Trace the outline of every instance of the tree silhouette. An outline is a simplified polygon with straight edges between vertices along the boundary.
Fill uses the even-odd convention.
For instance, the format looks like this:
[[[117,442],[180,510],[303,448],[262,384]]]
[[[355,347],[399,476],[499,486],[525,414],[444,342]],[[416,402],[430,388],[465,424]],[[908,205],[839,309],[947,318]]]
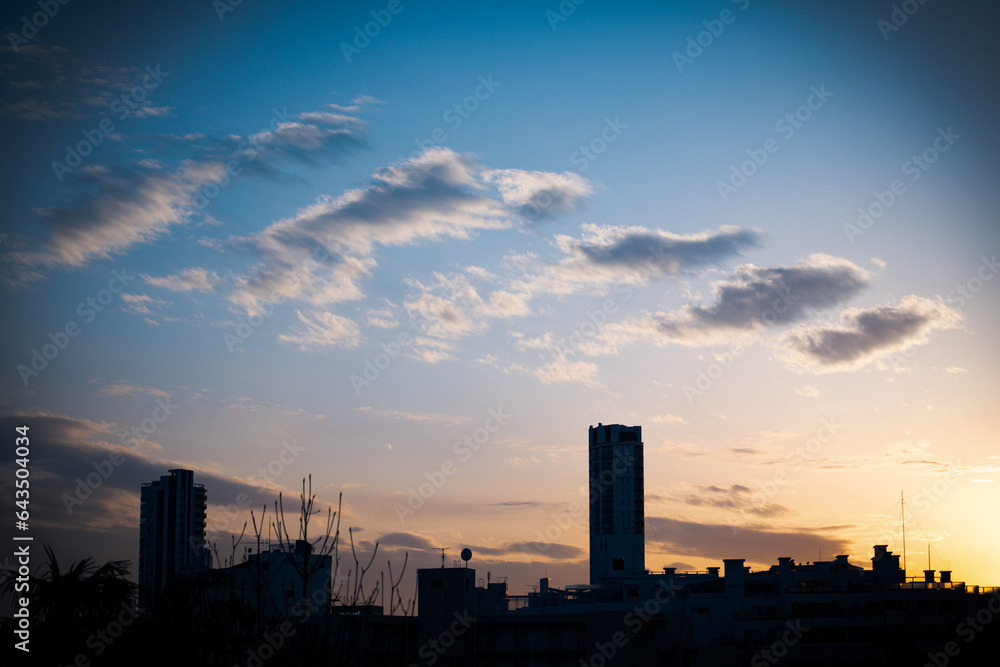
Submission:
[[[44,545],[47,559],[42,576],[29,575],[27,596],[30,600],[34,627],[31,646],[33,657],[42,661],[36,664],[59,664],[72,661],[75,655],[93,651],[87,645],[88,638],[100,631],[118,633],[112,624],[129,625],[136,614],[134,596],[136,584],[128,579],[129,562],[122,560],[111,561],[99,566],[90,557],[73,562],[66,570],[62,569],[51,547]],[[24,592],[15,591],[17,572],[8,571],[3,574],[0,589],[4,595],[15,597],[25,596]],[[101,645],[109,646],[114,642],[100,639]]]

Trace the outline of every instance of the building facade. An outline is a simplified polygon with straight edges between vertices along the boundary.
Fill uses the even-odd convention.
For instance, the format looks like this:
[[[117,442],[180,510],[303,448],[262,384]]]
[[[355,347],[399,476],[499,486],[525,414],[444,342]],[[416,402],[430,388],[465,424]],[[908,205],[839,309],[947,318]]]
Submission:
[[[156,481],[143,484],[141,488],[139,580],[140,607],[149,608],[167,583],[178,573],[189,573],[210,569],[211,556],[205,542],[207,493],[203,485],[193,483],[193,470],[173,469]]]
[[[590,584],[604,584],[623,577],[634,577],[645,572],[643,447],[641,426],[607,425],[600,424],[589,428]]]

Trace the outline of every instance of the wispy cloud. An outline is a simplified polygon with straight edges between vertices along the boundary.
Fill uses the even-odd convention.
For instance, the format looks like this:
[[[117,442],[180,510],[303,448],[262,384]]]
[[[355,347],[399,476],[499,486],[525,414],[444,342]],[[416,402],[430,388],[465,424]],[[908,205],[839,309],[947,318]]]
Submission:
[[[748,486],[733,484],[727,487],[715,485],[696,485],[684,484],[680,495],[672,494],[659,495],[647,494],[650,500],[657,500],[661,502],[681,504],[694,507],[703,507],[730,510],[763,518],[773,518],[792,514],[792,509],[776,503],[758,501],[757,496]]]
[[[649,420],[653,423],[660,424],[685,424],[687,423],[684,418],[670,413],[654,416]]]
[[[394,410],[377,409],[370,406],[363,406],[356,409],[367,414],[371,414],[380,418],[444,424],[449,425],[457,425],[467,420],[467,418],[449,416],[440,414],[430,413],[411,412]]]
[[[478,230],[503,228],[510,225],[507,209],[484,193],[479,165],[447,149],[435,149],[377,172],[368,186],[349,191],[338,197],[322,197],[314,204],[252,236],[231,239],[230,246],[253,252],[261,261],[229,297],[233,304],[249,311],[255,311],[261,302],[280,296],[304,301],[317,306],[358,299],[363,295],[361,280],[370,276],[377,265],[373,255],[377,246],[394,246],[450,238],[468,239]],[[319,261],[314,252],[319,247],[330,254]]]
[[[90,382],[100,385],[98,395],[111,396],[129,396],[138,394],[142,394],[166,398],[170,398],[171,394],[165,391],[151,387],[131,384],[123,380],[113,383],[107,384],[101,379],[95,379]]]
[[[758,244],[761,237],[758,232],[731,227],[685,235],[638,227],[620,227],[585,225],[581,239],[559,234],[552,243],[559,258],[552,261],[542,260],[535,256],[510,256],[504,259],[510,274],[502,279],[478,267],[468,267],[464,272],[434,273],[434,282],[408,281],[419,292],[408,295],[405,305],[411,317],[428,322],[427,335],[452,340],[485,329],[492,320],[532,315],[531,302],[541,296],[565,296],[580,293],[597,293],[617,287],[645,284],[652,280],[675,277],[685,272],[699,270]],[[545,382],[560,381],[568,364],[557,359],[538,374]],[[521,340],[519,347],[539,341]],[[556,350],[555,340],[550,340],[549,350]],[[481,282],[489,282],[492,287],[480,287]]]
[[[363,145],[364,121],[349,116],[308,112],[273,121],[272,127],[247,137],[237,135],[211,136],[195,133],[180,137],[155,136],[141,138],[140,143],[182,147],[185,158],[173,165],[150,159],[139,152],[134,162],[121,161],[108,165],[96,161],[79,169],[67,178],[68,203],[38,210],[48,229],[48,238],[41,243],[43,250],[27,251],[13,248],[5,255],[23,269],[8,282],[23,283],[42,277],[39,270],[81,266],[94,259],[106,259],[167,235],[172,227],[202,218],[201,190],[210,184],[230,182],[225,165],[236,161],[242,173],[271,176],[277,173],[275,165],[286,159],[313,165],[320,159],[345,155]],[[219,280],[208,270],[194,267],[173,276],[158,277],[143,276],[149,283],[177,291],[209,291]]]
[[[187,268],[175,274],[157,277],[142,274],[141,276],[148,284],[177,292],[185,292],[196,291],[211,292],[222,280],[213,272],[200,268]]]
[[[344,348],[351,349],[357,347],[361,339],[360,329],[354,321],[348,318],[328,312],[316,312],[310,315],[298,311],[297,316],[299,324],[293,327],[290,333],[278,335],[279,340],[295,345],[301,350],[321,350],[333,348]]]
[[[112,109],[113,103],[141,83],[146,73],[142,66],[122,66],[98,63],[79,53],[74,53],[63,47],[49,44],[35,39],[30,43],[19,47],[16,59],[9,60],[4,69],[4,86],[0,91],[0,116],[12,119],[40,123],[107,116],[117,118]],[[172,113],[172,107],[147,104],[137,105],[133,102],[128,108],[129,113],[139,119]],[[0,52],[10,53],[13,49],[5,44],[0,47]]]
[[[145,165],[122,166],[113,170],[96,166],[83,170],[78,179],[79,189],[69,206],[43,209],[40,213],[51,231],[42,251],[20,251],[8,253],[11,259],[32,268],[77,267],[93,259],[106,259],[137,244],[150,241],[166,233],[170,227],[186,222],[190,199],[200,186],[221,176],[225,168],[219,163],[200,164],[188,162],[174,172]]]

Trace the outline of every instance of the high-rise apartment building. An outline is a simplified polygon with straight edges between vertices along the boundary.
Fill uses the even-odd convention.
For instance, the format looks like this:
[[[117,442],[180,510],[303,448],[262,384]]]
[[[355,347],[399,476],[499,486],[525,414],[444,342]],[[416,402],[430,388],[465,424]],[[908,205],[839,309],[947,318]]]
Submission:
[[[641,426],[607,425],[600,424],[589,428],[590,576],[592,585],[608,583],[611,579],[636,576],[645,573],[643,454]]]
[[[143,484],[141,488],[139,577],[140,607],[149,608],[174,574],[210,569],[211,555],[205,544],[207,494],[203,485],[193,483],[193,470],[174,469],[156,481]]]

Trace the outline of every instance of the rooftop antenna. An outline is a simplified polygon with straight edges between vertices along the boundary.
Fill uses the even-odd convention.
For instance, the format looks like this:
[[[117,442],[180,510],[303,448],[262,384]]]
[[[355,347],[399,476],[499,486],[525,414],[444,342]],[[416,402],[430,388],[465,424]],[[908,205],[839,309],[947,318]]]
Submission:
[[[906,558],[905,535],[905,502],[903,498],[903,490],[901,490],[901,516],[902,532],[903,554],[904,584],[906,580]]]
[[[441,561],[442,563],[441,568],[444,569],[445,567],[445,551],[451,549],[448,547],[438,547],[438,548],[441,552]]]

